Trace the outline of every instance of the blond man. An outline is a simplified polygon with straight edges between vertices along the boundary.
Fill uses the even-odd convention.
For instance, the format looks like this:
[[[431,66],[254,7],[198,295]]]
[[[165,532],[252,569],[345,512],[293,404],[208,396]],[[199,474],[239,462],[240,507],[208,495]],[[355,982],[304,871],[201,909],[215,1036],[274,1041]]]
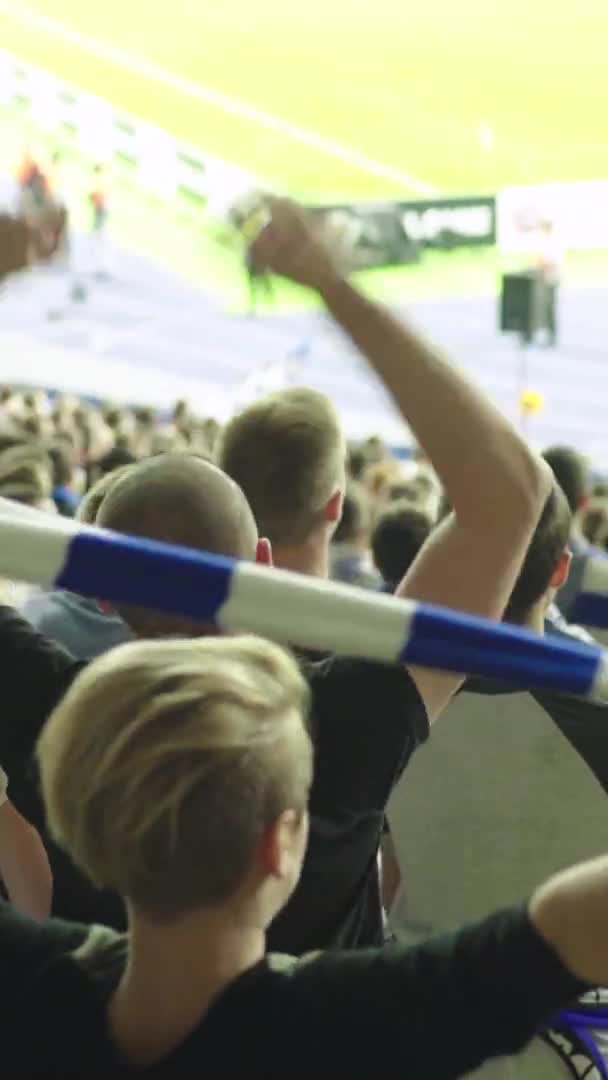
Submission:
[[[124,896],[129,916],[128,936],[63,922],[33,923],[0,906],[0,1037],[4,1062],[13,1062],[22,1080],[51,1076],[121,1076],[136,1069],[177,1080],[220,1070],[223,1076],[308,1079],[312,1075],[394,1077],[396,1068],[413,1077],[453,1078],[494,1055],[517,1051],[528,1042],[553,1010],[608,974],[608,858],[559,875],[524,904],[500,912],[454,935],[417,947],[309,957],[304,962],[266,955],[266,930],[296,887],[306,846],[313,753],[306,725],[309,692],[295,662],[278,647],[255,638],[127,644],[98,660],[78,678],[46,726],[37,750],[50,827],[86,873]]]
[[[242,488],[253,510],[260,533],[272,543],[274,563],[278,567],[322,577],[328,577],[330,543],[341,517],[346,483],[346,444],[336,411],[326,396],[312,389],[302,387],[275,392],[256,401],[229,422],[221,435],[218,463]]]

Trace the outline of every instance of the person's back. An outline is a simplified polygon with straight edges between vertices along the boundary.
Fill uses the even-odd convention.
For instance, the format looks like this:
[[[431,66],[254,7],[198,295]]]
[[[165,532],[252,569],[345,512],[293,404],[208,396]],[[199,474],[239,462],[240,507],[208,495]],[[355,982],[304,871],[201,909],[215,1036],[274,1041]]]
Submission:
[[[106,651],[130,639],[131,635],[125,623],[115,613],[103,611],[95,600],[65,591],[39,591],[31,593],[21,608],[21,612],[34,628],[56,641],[79,660],[91,660]]]
[[[542,706],[528,693],[499,691],[493,695],[489,686],[486,693],[461,692],[435,727],[432,740],[419,752],[408,770],[407,781],[398,786],[389,806],[389,820],[404,883],[391,923],[399,934],[403,933],[408,941],[459,926],[465,920],[479,918],[502,904],[512,903],[531,889],[535,881],[574,861],[602,853],[608,828],[608,800],[605,791]],[[584,703],[580,703],[581,718],[584,723]]]
[[[608,740],[604,733],[608,706],[540,690],[531,694],[481,680],[470,680],[451,704],[409,772],[407,784],[400,784],[390,804],[389,819],[405,885],[393,921],[404,934],[417,939],[435,930],[449,929],[467,918],[475,918],[526,893],[534,881],[571,861],[601,852],[608,823],[605,758]],[[546,617],[567,576],[570,558],[567,546],[571,515],[562,492],[556,487],[547,503],[504,616],[542,634]],[[567,634],[567,630],[558,630],[549,622],[548,632]]]
[[[449,1080],[495,1055],[518,1052],[556,1009],[608,973],[608,859],[576,869],[538,888],[528,903],[498,912],[483,922],[413,950],[398,948],[295,959],[266,955],[266,930],[297,884],[307,839],[306,800],[312,777],[313,751],[305,720],[309,691],[292,657],[278,647],[255,637],[235,637],[124,644],[83,671],[50,719],[36,748],[50,827],[85,872],[126,898],[130,931],[123,937],[104,928],[57,922],[34,923],[0,904],[0,961],[10,977],[0,982],[0,1039],[4,1060],[15,1064],[20,1080],[42,1080],[50,1075],[112,1079],[136,1074],[185,1080],[220,1066],[225,1075],[308,1080],[311,1074],[392,1077],[397,1067],[413,1076]]]

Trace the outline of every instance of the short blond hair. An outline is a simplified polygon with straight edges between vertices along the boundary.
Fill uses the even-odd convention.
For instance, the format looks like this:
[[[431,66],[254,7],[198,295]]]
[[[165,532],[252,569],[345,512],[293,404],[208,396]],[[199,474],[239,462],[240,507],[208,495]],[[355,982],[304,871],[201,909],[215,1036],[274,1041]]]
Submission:
[[[218,463],[241,487],[252,508],[260,534],[277,544],[295,544],[305,542],[324,520],[326,506],[332,495],[345,487],[346,444],[335,409],[325,394],[306,388],[295,388],[273,393],[258,400],[235,416],[225,427],[220,442]]]
[[[286,809],[305,811],[312,774],[312,750],[304,719],[308,704],[308,688],[295,662],[282,648],[253,636],[131,643],[117,648],[84,669],[43,729],[37,750],[47,817],[53,835],[97,885],[115,890],[153,918],[164,921],[201,906],[221,903],[233,894],[248,872],[259,837]]]
[[[47,454],[39,444],[23,443],[3,450],[0,454],[0,496],[32,506],[50,499],[52,491],[51,465]]]

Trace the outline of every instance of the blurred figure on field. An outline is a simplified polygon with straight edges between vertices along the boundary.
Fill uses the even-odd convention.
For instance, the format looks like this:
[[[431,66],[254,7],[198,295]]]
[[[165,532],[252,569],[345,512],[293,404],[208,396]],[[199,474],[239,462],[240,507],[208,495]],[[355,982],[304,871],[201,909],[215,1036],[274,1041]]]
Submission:
[[[555,222],[549,219],[543,219],[539,225],[537,250],[535,258],[535,271],[540,275],[545,287],[543,291],[544,317],[543,321],[547,326],[547,345],[554,348],[557,344],[558,328],[557,314],[559,285],[565,256],[564,245],[558,233]]]
[[[28,215],[45,204],[48,194],[49,187],[47,174],[38,156],[34,156],[30,148],[27,147],[16,171],[16,180],[18,188],[18,210],[20,214]]]
[[[107,185],[107,179],[104,168],[100,163],[94,167],[91,189],[88,196],[88,201],[91,214],[91,249],[91,271],[98,280],[104,280],[108,279],[106,244],[107,227],[109,218],[109,203]]]

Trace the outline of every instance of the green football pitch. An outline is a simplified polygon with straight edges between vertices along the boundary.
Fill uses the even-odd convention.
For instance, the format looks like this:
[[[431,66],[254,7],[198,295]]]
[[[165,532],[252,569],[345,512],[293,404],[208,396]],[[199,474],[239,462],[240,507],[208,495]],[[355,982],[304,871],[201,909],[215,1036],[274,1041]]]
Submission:
[[[0,45],[154,123],[210,153],[236,163],[292,193],[311,199],[492,191],[503,184],[608,177],[608,141],[606,133],[608,2],[599,0],[459,0],[232,0],[0,0]]]

